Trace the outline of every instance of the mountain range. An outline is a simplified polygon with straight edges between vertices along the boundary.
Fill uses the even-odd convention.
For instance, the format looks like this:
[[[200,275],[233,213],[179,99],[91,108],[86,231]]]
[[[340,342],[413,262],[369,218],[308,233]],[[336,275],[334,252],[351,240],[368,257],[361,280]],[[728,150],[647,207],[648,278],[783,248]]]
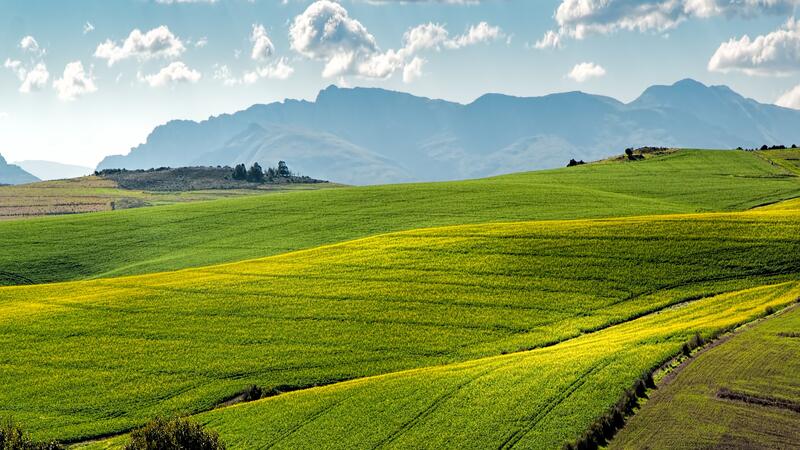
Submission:
[[[21,184],[39,181],[39,179],[24,170],[19,166],[7,163],[3,156],[0,154],[0,184]]]
[[[762,103],[744,97],[725,86],[708,86],[688,78],[668,86],[652,86],[629,104],[608,97],[571,91],[539,97],[517,97],[489,93],[466,105],[374,88],[340,88],[333,85],[321,91],[313,102],[293,100],[253,106],[245,110],[200,121],[175,120],[155,128],[144,143],[132,149],[128,155],[106,156],[97,169],[120,168],[132,169],[171,166],[252,164],[273,165],[279,160],[286,160],[291,168],[302,174],[349,184],[368,184],[430,180],[451,180],[563,166],[570,158],[593,160],[620,153],[624,148],[643,146],[714,148],[752,147],[767,144],[800,143],[800,111]]]
[[[92,168],[50,161],[38,160],[26,160],[13,162],[24,170],[42,180],[53,180],[79,177],[91,174],[93,170]]]

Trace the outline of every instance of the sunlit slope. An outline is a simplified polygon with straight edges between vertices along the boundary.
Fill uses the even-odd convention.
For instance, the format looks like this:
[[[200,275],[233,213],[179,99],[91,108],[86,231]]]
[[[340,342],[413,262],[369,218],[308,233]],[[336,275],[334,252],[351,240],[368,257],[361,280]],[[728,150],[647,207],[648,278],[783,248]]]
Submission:
[[[558,449],[581,434],[598,417],[605,413],[642,374],[680,351],[681,345],[697,332],[707,336],[758,317],[769,307],[778,308],[793,302],[800,296],[800,283],[791,282],[729,293],[698,300],[542,349],[448,365],[396,373],[298,392],[201,414],[197,419],[220,433],[230,448],[342,449],[361,448],[515,448]],[[117,445],[125,443],[125,438],[116,440]]]
[[[685,151],[638,162],[593,164],[556,170],[526,173],[474,181],[353,188],[274,195],[191,204],[4,223],[0,223],[0,284],[36,283],[155,272],[266,256],[380,233],[422,227],[498,221],[585,218],[742,209],[800,195],[800,178],[786,176],[785,170],[752,153],[739,151]]]
[[[146,276],[0,289],[0,416],[11,415],[43,437],[70,439],[124,430],[157,415],[205,410],[250,385],[298,387],[482,357],[555,343],[689,299],[795,279],[800,271],[800,211],[771,211],[580,221],[553,221],[463,226],[402,232],[247,262]]]
[[[676,377],[671,383],[654,393],[651,400],[634,416],[614,441],[612,448],[640,448],[661,449],[690,448],[795,448],[800,442],[800,349],[800,308],[795,308],[789,312],[763,322],[701,355]],[[730,398],[719,398],[723,390],[736,394]]]

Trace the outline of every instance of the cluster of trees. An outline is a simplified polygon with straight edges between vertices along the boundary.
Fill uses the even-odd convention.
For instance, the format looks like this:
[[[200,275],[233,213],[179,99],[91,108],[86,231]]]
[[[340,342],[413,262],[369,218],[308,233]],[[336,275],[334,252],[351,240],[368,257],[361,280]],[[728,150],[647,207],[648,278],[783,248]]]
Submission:
[[[567,167],[571,167],[584,164],[586,163],[582,160],[580,160],[570,159],[570,160],[567,165]]]
[[[795,144],[792,144],[790,148],[784,145],[775,145],[769,146],[765,144],[758,148],[751,148],[753,149],[747,148],[737,147],[737,150],[753,151],[760,150],[777,150],[796,149],[799,147]]]
[[[235,180],[241,180],[250,182],[259,183],[266,181],[271,181],[277,178],[288,178],[294,176],[284,161],[279,161],[277,168],[268,167],[266,171],[256,162],[249,169],[243,164],[236,165],[233,171],[232,178]]]

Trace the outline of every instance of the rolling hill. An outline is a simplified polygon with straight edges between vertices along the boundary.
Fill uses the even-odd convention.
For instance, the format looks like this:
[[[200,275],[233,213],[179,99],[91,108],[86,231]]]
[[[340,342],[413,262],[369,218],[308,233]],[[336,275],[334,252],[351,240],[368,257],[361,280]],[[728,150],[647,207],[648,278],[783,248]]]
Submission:
[[[0,156],[0,185],[5,184],[9,184],[11,185],[29,183],[39,181],[39,179],[27,172],[17,165],[8,164],[1,154]]]
[[[747,99],[724,86],[706,86],[692,80],[682,80],[670,86],[653,86],[628,105],[608,97],[572,92],[529,98],[487,94],[466,105],[378,89],[330,87],[320,92],[314,102],[290,100],[266,105],[256,105],[239,112],[217,116],[201,122],[173,121],[155,128],[146,141],[126,155],[109,156],[97,168],[147,168],[163,166],[219,165],[285,160],[305,175],[350,184],[369,184],[426,180],[451,180],[562,166],[571,158],[593,160],[610,156],[627,147],[650,145],[674,147],[729,148],[800,142],[800,112]]]
[[[438,429],[438,440],[467,439],[483,434],[486,445],[499,444],[518,426],[531,447],[548,448],[574,437],[598,414],[615,403],[621,391],[637,377],[675,353],[695,331],[710,335],[796,301],[800,268],[800,210],[762,211],[590,220],[499,223],[406,231],[240,263],[142,276],[0,289],[0,385],[0,412],[24,423],[39,437],[73,440],[126,430],[158,415],[207,411],[256,383],[268,390],[300,388],[424,367],[433,369],[393,382],[368,379],[321,391],[307,391],[260,403],[264,413],[251,418],[276,424],[263,427],[264,439],[242,447],[265,446],[284,430],[292,430],[316,417],[315,426],[293,434],[285,446],[313,446],[322,439],[344,446],[390,438],[410,420],[414,426],[396,445],[422,445]],[[550,403],[565,403],[543,421],[533,420]],[[450,429],[440,425],[448,420],[468,420]],[[577,380],[590,381],[583,390],[575,391]],[[386,411],[365,422],[373,408]],[[516,355],[486,361],[509,351]],[[246,441],[259,433],[239,434]],[[433,407],[434,413],[413,417]]]
[[[469,181],[350,188],[294,193],[65,217],[0,223],[0,284],[37,283],[146,273],[207,265],[265,256],[387,232],[424,227],[502,221],[587,218],[744,209],[800,195],[800,180],[786,169],[753,152],[685,150],[642,161],[630,162],[612,161],[549,171],[526,173]]]
[[[701,354],[669,383],[653,393],[652,397],[631,420],[609,447],[613,449],[629,449],[646,447],[654,450],[680,447],[707,448],[793,448],[800,442],[800,429],[797,425],[800,411],[800,390],[797,385],[797,375],[800,370],[800,308],[794,308],[772,319],[762,322],[735,335],[732,339]]]

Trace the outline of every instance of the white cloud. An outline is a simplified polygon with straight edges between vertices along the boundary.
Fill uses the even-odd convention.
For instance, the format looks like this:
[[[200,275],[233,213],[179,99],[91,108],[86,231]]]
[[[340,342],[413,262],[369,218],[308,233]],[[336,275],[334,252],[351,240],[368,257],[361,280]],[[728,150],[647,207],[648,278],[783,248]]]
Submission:
[[[604,76],[606,73],[605,69],[601,66],[590,62],[584,62],[575,65],[569,73],[567,77],[579,83],[582,83],[592,78],[596,78]]]
[[[217,2],[217,0],[154,0],[160,4],[180,4],[201,3],[205,3],[212,4]]]
[[[213,79],[222,81],[225,86],[233,86],[241,83],[241,80],[235,77],[232,72],[230,68],[226,65],[215,64],[214,67]]]
[[[452,48],[459,48],[487,42],[501,38],[505,36],[501,29],[495,26],[492,26],[485,22],[481,22],[478,24],[470,27],[465,34],[458,36],[445,44]]]
[[[9,114],[7,112],[1,111],[0,112],[0,120],[3,120],[9,118]]]
[[[798,85],[784,93],[776,102],[776,105],[782,106],[787,108],[791,108],[800,110],[800,85]]]
[[[30,69],[25,68],[20,60],[12,60],[7,58],[4,63],[4,67],[12,71],[21,82],[18,91],[22,93],[29,93],[39,91],[46,86],[49,77],[49,73],[44,63],[38,63]]]
[[[203,48],[208,44],[208,40],[207,37],[202,37],[198,39],[197,40],[194,44],[195,47],[198,48]]]
[[[180,56],[185,50],[182,41],[171,32],[168,27],[162,25],[143,34],[139,29],[134,29],[120,45],[109,39],[99,45],[94,53],[95,57],[107,60],[109,67],[119,61],[130,58],[135,58],[142,60],[157,58],[171,59]]]
[[[414,57],[403,69],[403,79],[404,83],[410,83],[421,77],[423,73],[422,68],[426,60],[418,57]]]
[[[95,27],[90,22],[86,21],[83,27],[83,34],[87,34],[95,30]]]
[[[286,58],[280,58],[280,59],[268,65],[257,68],[256,71],[246,72],[243,77],[243,82],[250,84],[255,82],[260,78],[283,80],[288,79],[294,72],[294,68],[289,65]]]
[[[44,63],[39,63],[26,73],[18,92],[25,93],[29,93],[35,91],[39,91],[44,87],[45,87],[49,78],[49,73]]]
[[[708,62],[708,70],[722,72],[739,71],[751,75],[785,75],[800,71],[800,22],[790,19],[783,28],[764,35],[757,36],[753,39],[746,35],[738,39],[732,39],[727,42],[722,43]]]
[[[161,87],[172,84],[183,83],[195,83],[199,81],[202,76],[201,73],[186,66],[183,62],[178,61],[171,63],[154,74],[143,76],[139,75],[139,79],[153,87]]]
[[[67,64],[64,69],[63,76],[53,82],[53,86],[57,92],[59,99],[66,101],[72,101],[83,95],[96,92],[97,88],[95,84],[93,75],[85,72],[83,65],[81,61],[75,61]]]
[[[39,56],[43,56],[46,52],[45,50],[40,47],[36,39],[32,36],[29,35],[22,38],[19,44],[20,50],[21,48],[23,52],[27,52],[35,54]]]
[[[251,53],[251,58],[254,60],[262,60],[266,59],[274,54],[275,48],[271,40],[267,35],[265,27],[260,24],[253,24],[250,40],[253,45]]]
[[[565,38],[583,39],[592,34],[607,34],[623,30],[645,32],[649,31],[662,32],[674,28],[688,19],[721,16],[737,16],[746,17],[764,14],[787,14],[800,4],[800,0],[562,0],[555,13],[558,29],[549,31],[536,43],[536,48],[557,47],[563,44]]]
[[[422,65],[421,60],[413,61],[417,53],[424,50],[447,48],[454,49],[489,41],[504,36],[500,28],[491,26],[485,22],[470,27],[465,34],[451,38],[443,25],[431,23],[419,25],[408,30],[403,37],[403,47],[397,50],[381,51],[373,35],[357,20],[350,17],[347,11],[341,4],[328,0],[320,0],[313,3],[301,14],[294,19],[290,27],[290,38],[291,48],[302,56],[324,62],[322,76],[327,77],[342,77],[346,75],[353,75],[370,78],[387,78],[413,62],[414,66],[408,70],[409,77],[414,78]]]

